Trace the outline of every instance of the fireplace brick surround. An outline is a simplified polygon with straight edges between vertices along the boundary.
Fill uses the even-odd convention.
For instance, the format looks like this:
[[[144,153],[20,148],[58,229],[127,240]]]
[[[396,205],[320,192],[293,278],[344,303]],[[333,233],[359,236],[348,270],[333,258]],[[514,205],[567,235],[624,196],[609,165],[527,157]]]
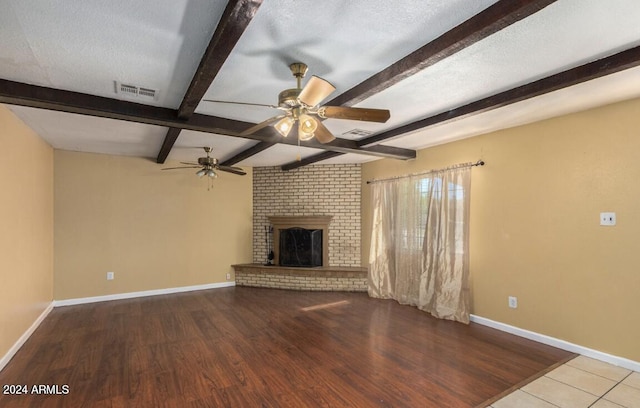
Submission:
[[[253,264],[234,265],[236,285],[304,290],[359,291],[367,291],[367,270],[361,266],[360,240],[361,236],[360,218],[361,196],[361,164],[329,164],[307,166],[289,171],[283,171],[278,167],[256,167],[253,171]],[[327,236],[323,236],[323,243],[328,249],[322,253],[327,258],[323,262],[323,266],[311,268],[299,267],[264,266],[267,260],[268,249],[265,240],[265,229],[273,224],[268,217],[316,217],[329,215],[330,221]],[[278,244],[274,236],[274,253]]]
[[[271,226],[268,216],[303,216],[332,215],[328,240],[329,250],[329,259],[327,265],[357,267],[361,266],[361,228],[360,224],[361,198],[361,164],[330,164],[308,166],[284,172],[278,167],[257,167],[253,169],[253,263],[266,264],[268,251],[265,241],[265,228]]]

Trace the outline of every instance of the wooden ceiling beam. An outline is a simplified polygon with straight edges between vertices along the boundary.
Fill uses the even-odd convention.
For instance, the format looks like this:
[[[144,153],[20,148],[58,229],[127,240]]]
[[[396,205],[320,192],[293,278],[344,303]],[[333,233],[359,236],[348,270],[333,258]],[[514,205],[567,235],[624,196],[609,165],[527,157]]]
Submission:
[[[179,117],[183,118],[194,113],[196,108],[202,99],[225,62],[239,40],[248,27],[264,0],[230,0],[217,26],[215,31],[178,111]]]
[[[373,146],[383,141],[387,141],[407,133],[438,124],[442,124],[492,110],[548,93],[579,84],[591,80],[609,75],[631,68],[640,66],[640,46],[638,46],[621,52],[541,79],[476,101],[427,118],[422,119],[397,128],[361,139],[357,143],[360,147]]]
[[[362,82],[327,103],[329,105],[352,106],[431,66],[444,59],[533,14],[558,0],[500,0],[447,32]]]
[[[381,71],[326,103],[333,106],[352,106],[375,94],[380,92],[432,65],[478,42],[504,28],[533,14],[557,0],[500,0],[474,16]],[[291,169],[318,162],[328,157],[324,153],[320,153],[305,160],[286,164],[281,169]]]
[[[393,139],[409,132],[417,131],[426,127],[464,118],[473,115],[485,112],[561,89],[632,68],[640,66],[640,45],[610,56],[541,79],[450,110],[433,116],[429,117],[377,134],[358,140],[357,144],[361,147],[372,146],[380,146],[379,143]],[[293,162],[285,165],[287,170],[315,163],[328,158],[321,153],[307,158],[303,162]],[[335,157],[341,154],[337,153],[329,157]]]
[[[167,132],[163,141],[163,142],[155,162],[161,164],[165,162],[170,152],[178,138],[182,130],[181,128],[170,127]]]
[[[271,147],[277,143],[267,142],[262,141],[247,149],[242,151],[234,156],[228,159],[221,163],[222,165],[229,166],[233,166],[238,163],[245,159],[261,152]]]
[[[177,112],[177,116],[183,120],[194,114],[196,108],[219,72],[229,55],[255,15],[263,0],[230,0],[222,15],[210,42],[207,47],[188,89]],[[181,128],[170,128],[168,131],[156,160],[159,163],[164,163],[167,157],[181,132]]]
[[[249,139],[264,142],[285,144],[348,153],[353,153],[401,159],[413,159],[416,153],[414,150],[391,147],[372,146],[361,148],[353,140],[339,139],[323,145],[314,139],[300,142],[291,138],[283,138],[270,126],[250,135],[239,135],[245,130],[255,125],[254,123],[240,121],[202,114],[194,114],[186,119],[180,119],[177,114],[177,110],[140,104],[131,102],[39,86],[0,79],[0,103],[38,108],[134,122],[179,129],[184,129]]]
[[[325,160],[338,156],[342,155],[342,153],[330,151],[326,151],[321,153],[299,160],[291,162],[281,166],[281,170],[286,171],[291,170]]]

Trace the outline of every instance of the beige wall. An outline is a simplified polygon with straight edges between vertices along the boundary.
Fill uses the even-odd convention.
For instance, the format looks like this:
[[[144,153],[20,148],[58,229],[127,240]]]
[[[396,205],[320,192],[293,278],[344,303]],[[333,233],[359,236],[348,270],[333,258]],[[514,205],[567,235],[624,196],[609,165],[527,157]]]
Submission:
[[[470,259],[474,314],[640,362],[640,144],[640,100],[633,100],[419,151],[417,160],[410,162],[384,160],[363,164],[363,264],[368,260],[371,202],[366,180],[427,170],[483,158],[487,165],[473,169],[471,196]],[[599,226],[599,212],[612,211],[617,213],[617,227]],[[518,309],[507,308],[508,295],[518,296]]]
[[[162,167],[175,166],[176,162],[159,165],[148,159],[61,151],[55,150],[55,271],[54,298],[58,300],[222,282],[226,282],[226,273],[233,275],[232,264],[252,261],[252,192],[251,169],[245,177],[223,173],[213,182],[211,191],[207,191],[207,180],[196,177],[193,170],[160,171]],[[106,281],[106,271],[114,271],[114,281]]]
[[[5,355],[16,342],[27,330],[52,301],[53,263],[53,149],[24,124],[8,109],[0,104],[0,358]]]

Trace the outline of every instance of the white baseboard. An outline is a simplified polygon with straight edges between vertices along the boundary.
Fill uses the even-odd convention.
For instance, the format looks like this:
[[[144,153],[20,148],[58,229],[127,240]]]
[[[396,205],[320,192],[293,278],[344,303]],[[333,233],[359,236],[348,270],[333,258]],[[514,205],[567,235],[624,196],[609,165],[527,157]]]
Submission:
[[[640,362],[635,361],[578,345],[559,339],[520,328],[475,315],[471,315],[470,320],[475,323],[494,328],[499,330],[558,348],[583,355],[592,358],[631,370],[636,371],[640,371]]]
[[[230,282],[225,282],[199,285],[179,287],[163,289],[134,292],[123,293],[110,295],[60,300],[56,300],[53,302],[55,307],[75,305],[125,299],[161,295],[185,292],[202,290],[235,286],[235,281]]]
[[[46,308],[16,342],[0,360],[0,372],[29,338],[51,311],[54,307],[54,303],[50,302]]]

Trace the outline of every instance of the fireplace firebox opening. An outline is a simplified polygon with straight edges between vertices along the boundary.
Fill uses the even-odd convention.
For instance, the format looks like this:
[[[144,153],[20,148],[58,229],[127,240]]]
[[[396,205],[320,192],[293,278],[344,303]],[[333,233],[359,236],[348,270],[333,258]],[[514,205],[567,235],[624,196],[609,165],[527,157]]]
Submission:
[[[315,267],[322,266],[322,251],[323,247],[322,242],[322,230],[318,229],[307,229],[298,227],[294,227],[280,230],[279,255],[279,265],[284,266],[307,267]]]
[[[288,266],[319,266],[326,267],[330,266],[329,259],[329,225],[333,216],[319,215],[311,215],[307,216],[267,216],[273,229],[273,248],[275,265]],[[280,235],[290,235],[284,240],[294,241],[297,249],[283,258],[281,254],[283,238]],[[308,265],[301,265],[305,262],[299,262],[297,258],[303,258],[310,256],[311,260]],[[299,234],[305,235],[306,231],[311,231],[309,237],[303,237]]]

